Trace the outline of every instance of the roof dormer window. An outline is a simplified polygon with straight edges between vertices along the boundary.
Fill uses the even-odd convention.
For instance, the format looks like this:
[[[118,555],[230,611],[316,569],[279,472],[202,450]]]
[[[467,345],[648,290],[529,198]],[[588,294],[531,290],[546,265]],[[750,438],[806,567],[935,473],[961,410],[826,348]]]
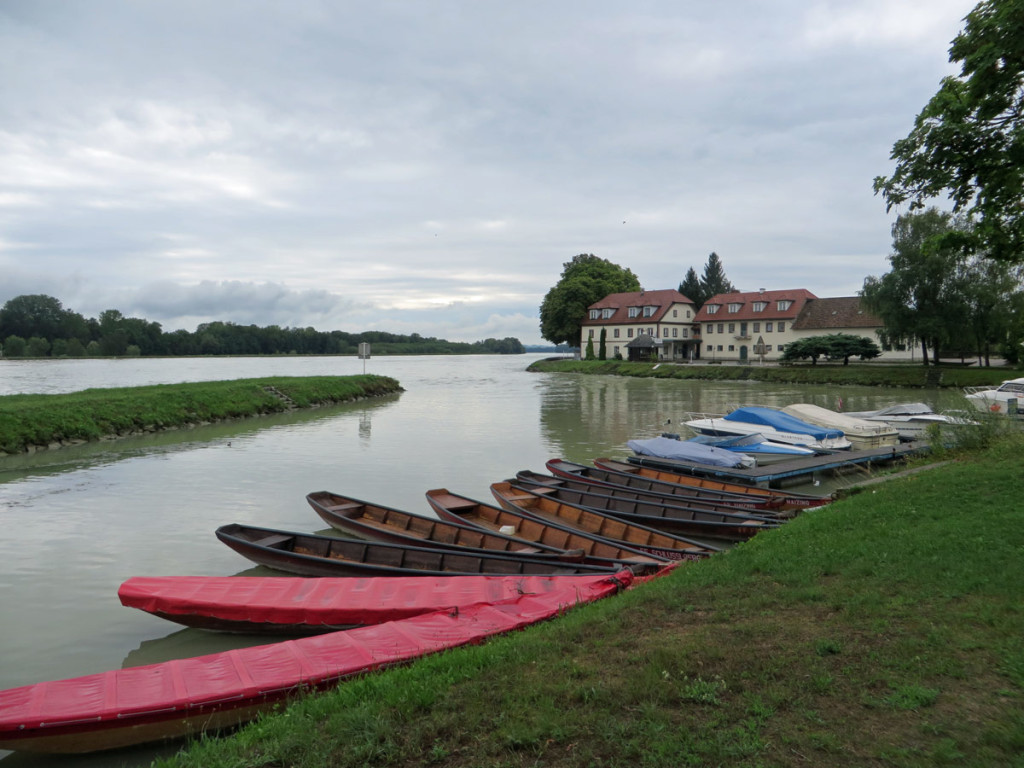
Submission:
[[[640,308],[635,306],[628,307],[628,318],[634,318],[638,317],[640,312]]]
[[[753,312],[759,313],[764,311],[768,305],[768,302],[761,301],[753,302],[752,307]]]
[[[720,305],[714,304],[709,304],[705,306],[708,314],[716,314],[720,307]]]
[[[610,319],[613,315],[615,311],[614,308],[604,308],[602,311],[602,319]]]
[[[599,318],[600,314],[600,310],[596,309],[590,309],[589,312],[589,317],[591,320],[595,320]]]
[[[792,305],[794,303],[790,300],[779,300],[777,303],[777,308],[780,312],[788,310]]]
[[[738,302],[728,303],[728,313],[738,313],[742,307],[742,303]]]
[[[643,306],[643,317],[651,317],[654,315],[656,307],[654,306]]]

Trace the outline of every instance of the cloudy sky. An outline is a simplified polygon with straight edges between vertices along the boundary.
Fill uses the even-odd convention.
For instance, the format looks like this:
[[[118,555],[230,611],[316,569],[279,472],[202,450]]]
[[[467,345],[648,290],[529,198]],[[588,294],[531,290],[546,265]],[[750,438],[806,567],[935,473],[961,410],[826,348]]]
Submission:
[[[633,270],[646,289],[676,288],[691,265],[700,273],[710,251],[719,253],[729,279],[743,290],[805,287],[820,296],[854,295],[867,275],[886,272],[892,217],[871,190],[873,177],[891,171],[889,152],[948,73],[948,47],[974,3],[961,0],[650,0],[476,1],[224,0],[4,0],[0,5],[0,303],[20,294],[45,293],[90,318],[109,308],[162,323],[165,332],[212,320],[354,331],[375,329],[468,341],[509,336],[540,343],[538,306],[573,255],[590,252]]]

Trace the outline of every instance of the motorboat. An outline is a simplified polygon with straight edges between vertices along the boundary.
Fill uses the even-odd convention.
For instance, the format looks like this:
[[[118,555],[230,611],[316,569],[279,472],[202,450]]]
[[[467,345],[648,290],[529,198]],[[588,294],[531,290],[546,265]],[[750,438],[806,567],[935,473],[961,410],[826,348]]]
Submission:
[[[776,409],[757,406],[746,406],[721,416],[703,416],[686,420],[685,425],[699,434],[721,436],[759,434],[772,441],[801,446],[820,452],[826,452],[849,449],[852,445],[841,430],[826,428],[811,424]]]
[[[975,409],[983,412],[1020,417],[1024,411],[1024,378],[1016,378],[1004,381],[998,388],[986,387],[982,386],[965,388],[965,396]]]
[[[886,422],[870,421],[855,416],[834,411],[817,405],[806,403],[799,403],[784,406],[781,411],[809,423],[828,428],[840,429],[856,451],[896,445],[900,440],[898,431]]]
[[[974,425],[977,423],[961,417],[934,412],[928,404],[917,402],[897,404],[873,411],[852,412],[847,415],[870,421],[884,422],[897,430],[901,440],[906,441],[920,440],[927,437],[929,427],[936,426],[941,429],[952,426]]]
[[[810,456],[816,455],[815,450],[803,446],[778,442],[770,440],[760,433],[726,436],[697,435],[687,441],[711,446],[731,451],[743,453],[754,458],[758,466]]]

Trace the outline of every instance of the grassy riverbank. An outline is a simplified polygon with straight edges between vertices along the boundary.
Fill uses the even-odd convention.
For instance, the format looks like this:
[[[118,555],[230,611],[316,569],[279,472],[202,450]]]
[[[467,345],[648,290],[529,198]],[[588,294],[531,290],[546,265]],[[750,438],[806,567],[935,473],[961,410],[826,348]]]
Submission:
[[[615,361],[545,359],[531,364],[529,370],[535,372],[557,372],[675,379],[752,380],[780,383],[807,384],[842,384],[870,386],[917,387],[958,387],[998,384],[1007,379],[1024,376],[1024,371],[1005,367],[981,368],[958,366],[927,367],[920,365],[853,364],[846,366],[832,364],[779,366],[739,365],[719,365],[638,363]]]
[[[333,692],[308,698],[225,739],[208,739],[160,766],[216,768],[231,766],[629,766],[848,766],[1021,765],[1024,746],[1024,622],[1024,527],[1021,522],[1023,436],[1017,432],[997,438],[989,448],[936,469],[890,480],[762,534],[729,552],[678,569],[669,576],[523,632],[346,683]]]
[[[281,377],[88,390],[57,395],[10,395],[0,397],[0,453],[18,453],[38,447],[57,447],[61,445],[151,431],[184,427],[227,419],[246,417],[400,392],[400,384],[392,378],[372,375],[354,375],[342,377]]]

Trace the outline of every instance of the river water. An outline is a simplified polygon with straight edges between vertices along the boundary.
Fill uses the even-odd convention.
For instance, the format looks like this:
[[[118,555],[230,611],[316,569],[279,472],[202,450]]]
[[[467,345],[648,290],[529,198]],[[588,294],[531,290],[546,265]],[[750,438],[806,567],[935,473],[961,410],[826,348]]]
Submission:
[[[923,401],[936,408],[959,407],[955,393],[881,388],[767,385],[750,382],[694,382],[528,373],[525,368],[540,355],[373,358],[315,357],[0,361],[0,394],[68,392],[88,388],[269,376],[347,375],[366,372],[398,378],[404,393],[345,405],[0,458],[0,507],[5,535],[0,538],[0,689],[224,650],[267,640],[187,630],[119,605],[117,587],[129,576],[267,574],[217,541],[214,529],[231,521],[306,532],[325,528],[305,500],[306,493],[324,489],[429,515],[423,492],[440,487],[490,502],[489,484],[528,468],[544,472],[544,462],[554,456],[585,463],[595,456],[624,456],[626,440],[682,430],[681,417],[689,411],[720,413],[737,404],[783,405],[803,401],[834,408],[840,396],[847,410],[865,410],[907,400]],[[97,757],[53,758],[0,752],[2,767],[58,765],[68,767],[149,764],[153,749]]]

